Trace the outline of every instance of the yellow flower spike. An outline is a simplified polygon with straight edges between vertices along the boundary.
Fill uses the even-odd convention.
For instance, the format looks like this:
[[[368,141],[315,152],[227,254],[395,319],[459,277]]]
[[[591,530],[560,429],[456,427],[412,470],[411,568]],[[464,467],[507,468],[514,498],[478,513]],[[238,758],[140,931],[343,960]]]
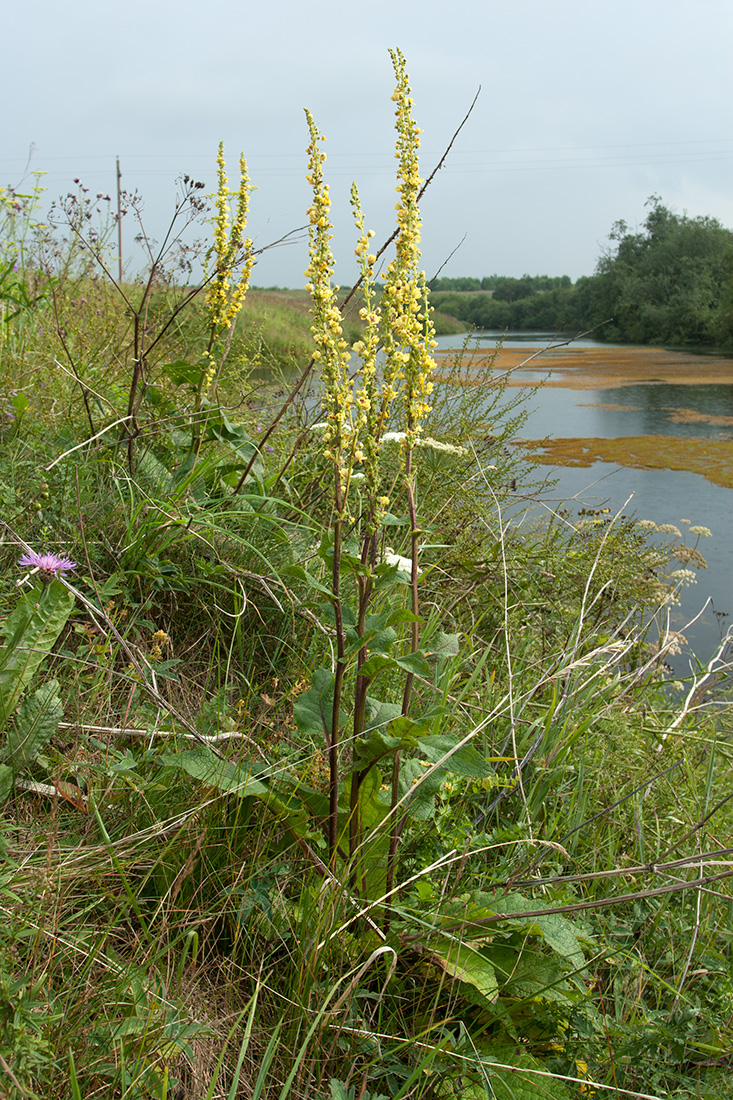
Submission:
[[[352,406],[353,398],[348,372],[350,356],[347,343],[343,338],[342,317],[336,301],[337,288],[332,283],[334,263],[330,246],[331,224],[329,215],[330,199],[323,175],[324,154],[319,143],[326,139],[319,134],[311,113],[306,110],[310,141],[308,148],[310,178],[313,191],[313,203],[309,210],[309,249],[310,263],[306,273],[311,295],[314,338],[317,348],[312,357],[319,363],[324,392],[325,420],[329,427],[330,446],[324,456],[334,464],[336,475],[336,503],[339,514],[344,518],[347,506],[341,483],[347,482],[351,467],[350,451],[353,440]]]
[[[399,164],[396,190],[401,200],[396,204],[398,231],[395,258],[387,268],[384,307],[385,384],[391,386],[399,380],[404,383],[401,389],[403,413],[407,435],[407,449],[412,450],[419,436],[422,420],[430,409],[424,399],[428,394],[428,377],[435,365],[431,355],[434,332],[428,305],[425,277],[420,265],[419,249],[421,222],[418,204],[419,189],[422,183],[418,161],[419,131],[412,117],[411,108],[413,103],[403,55],[398,49],[390,52],[396,79],[396,88],[392,98],[396,105],[395,113],[397,136],[396,154]]]
[[[217,337],[231,328],[244,302],[254,261],[252,241],[244,236],[248,212],[249,196],[253,188],[249,181],[246,162],[242,154],[239,161],[240,181],[237,191],[229,190],[223,146],[220,142],[217,157],[217,190],[214,197],[215,212],[213,216],[213,246],[206,261],[214,260],[214,271],[204,298],[210,320],[212,335],[212,346]],[[205,393],[216,373],[207,372],[204,382]],[[232,277],[238,268],[238,275],[233,283]]]

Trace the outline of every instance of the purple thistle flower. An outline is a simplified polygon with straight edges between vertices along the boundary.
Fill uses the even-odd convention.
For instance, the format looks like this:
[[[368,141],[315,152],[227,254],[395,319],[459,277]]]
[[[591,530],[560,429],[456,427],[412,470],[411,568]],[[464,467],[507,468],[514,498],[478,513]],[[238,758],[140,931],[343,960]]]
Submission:
[[[68,558],[59,557],[51,553],[39,554],[34,551],[30,551],[19,558],[18,566],[38,569],[41,579],[45,583],[57,578],[61,574],[76,569],[76,563]]]

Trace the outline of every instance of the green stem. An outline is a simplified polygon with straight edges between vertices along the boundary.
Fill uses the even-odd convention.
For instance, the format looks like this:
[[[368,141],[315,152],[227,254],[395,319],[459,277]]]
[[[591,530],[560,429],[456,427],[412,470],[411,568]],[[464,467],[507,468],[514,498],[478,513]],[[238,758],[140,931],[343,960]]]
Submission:
[[[417,559],[418,553],[419,531],[417,521],[412,463],[413,453],[411,446],[407,451],[405,469],[411,527],[411,610],[414,616],[419,615],[419,601],[417,585],[418,567]],[[397,850],[404,822],[404,815],[398,820],[396,810],[399,800],[399,786],[401,754],[398,750],[394,757],[391,797],[391,828],[386,883],[386,891],[389,896],[393,890],[396,867]],[[406,678],[403,694],[402,713],[405,718],[408,714],[414,679],[414,674],[410,671]],[[413,653],[419,648],[419,623],[416,618],[411,622],[410,635]],[[389,927],[390,913],[387,909],[385,929]]]
[[[334,691],[329,752],[329,806],[328,839],[330,860],[334,861],[338,843],[338,803],[339,793],[338,756],[340,725],[341,698],[346,667],[345,640],[340,589],[340,564],[342,548],[342,499],[339,470],[335,469],[335,496],[336,518],[334,522],[334,539],[332,581],[332,600],[336,625],[337,658],[334,681]]]

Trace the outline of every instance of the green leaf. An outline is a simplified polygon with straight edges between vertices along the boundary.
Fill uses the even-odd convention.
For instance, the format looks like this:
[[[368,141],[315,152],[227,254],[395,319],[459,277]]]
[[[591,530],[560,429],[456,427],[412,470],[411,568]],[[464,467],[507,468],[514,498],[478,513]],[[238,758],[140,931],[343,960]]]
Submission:
[[[0,804],[4,803],[9,796],[13,788],[14,780],[14,774],[12,768],[5,764],[0,764]]]
[[[569,1100],[569,1093],[562,1081],[546,1075],[546,1065],[515,1043],[503,1046],[485,1042],[477,1044],[483,1070],[488,1078],[488,1088],[483,1086],[482,1096],[492,1095],[495,1100]],[[511,1070],[494,1068],[493,1061],[515,1067]],[[589,1084],[588,1096],[594,1091]],[[537,1073],[527,1072],[533,1069],[541,1071]]]
[[[584,953],[568,919],[561,914],[546,914],[541,916],[523,917],[518,918],[511,924],[527,929],[531,934],[543,937],[547,943],[557,954],[571,962],[574,967],[579,968],[585,964]],[[501,913],[524,912],[547,907],[546,903],[527,898],[516,892],[496,897],[479,891],[472,899],[482,910],[486,916]],[[471,915],[474,919],[476,915],[473,910]]]
[[[401,669],[420,676],[429,677],[431,672],[430,666],[425,657],[421,652],[415,652],[395,658],[397,664]]]
[[[401,707],[399,712],[389,724],[389,731],[392,736],[398,736],[404,738],[409,738],[412,744],[416,746],[418,738],[429,734],[434,722],[434,715],[425,715],[420,719],[416,720],[401,714]]]
[[[494,774],[492,767],[472,745],[466,744],[455,750],[444,763],[444,767],[455,774],[462,775],[468,778],[481,779],[488,778]],[[436,762],[440,760],[455,747],[457,743],[455,739],[445,735],[435,734],[419,738],[419,746],[421,750],[429,760]]]
[[[17,709],[13,721],[9,724],[3,756],[9,763],[12,770],[16,774],[32,763],[54,734],[63,715],[63,707],[58,692],[59,686],[57,680],[52,680],[37,689],[32,696],[24,700]]]
[[[446,659],[458,655],[460,646],[460,635],[456,634],[446,634],[442,632],[438,632],[435,638],[431,639],[432,643],[429,648],[425,653],[426,659],[430,662],[434,662]]]
[[[353,771],[362,771],[368,766],[389,755],[393,755],[398,751],[408,746],[410,742],[398,737],[393,737],[379,731],[373,730],[367,737],[357,738],[353,745]]]
[[[356,652],[364,646],[368,646],[370,653],[377,653],[386,654],[397,639],[397,633],[390,627],[384,627],[382,624],[383,616],[368,616],[365,625],[365,632],[361,636],[354,628],[347,630],[346,635],[348,646],[348,655]]]
[[[410,795],[409,801],[403,804],[411,818],[424,821],[433,817],[435,813],[435,796],[446,777],[446,768],[427,769],[415,757],[402,760],[399,778],[399,793],[401,798],[408,794]]]
[[[284,576],[292,577],[303,581],[312,589],[328,597],[333,597],[332,590],[324,585],[302,566],[294,565],[288,565],[282,571]]]
[[[75,597],[58,579],[26,593],[0,628],[0,729],[4,728],[37,670],[51,650],[68,619],[75,604]]]
[[[501,943],[485,945],[484,950],[500,979],[503,997],[523,997],[529,1000],[540,998],[567,1005],[571,988],[567,980],[567,976],[557,957],[539,948],[538,941],[523,941],[520,947]]]
[[[144,449],[139,452],[136,462],[138,472],[154,485],[157,491],[166,493],[171,483],[171,477],[168,469],[156,456],[150,449]]]
[[[249,773],[244,767],[236,765],[232,762],[219,759],[206,745],[198,745],[192,748],[176,753],[164,753],[161,758],[161,764],[166,767],[173,767],[184,771],[192,777],[223,792],[238,794],[240,797],[265,796],[269,793],[267,787],[262,783],[249,777]]]
[[[376,729],[386,729],[388,724],[401,715],[401,706],[396,703],[385,702],[367,695],[366,699],[364,732]]]
[[[201,366],[190,364],[184,360],[177,360],[172,363],[164,365],[161,369],[163,373],[171,379],[176,386],[187,384],[195,388],[199,386],[203,376],[203,369]]]
[[[294,705],[294,717],[301,732],[310,736],[330,738],[332,722],[334,695],[334,674],[324,669],[316,669],[313,675],[313,686],[306,692],[300,695]]]
[[[421,616],[414,613],[405,608],[398,608],[388,613],[385,625],[396,625],[408,622],[423,622],[424,620]]]
[[[386,669],[391,668],[393,669],[398,667],[396,659],[387,655],[377,653],[367,658],[360,668],[360,674],[368,680],[372,680],[380,673]]]
[[[442,938],[437,946],[432,946],[431,957],[450,977],[472,985],[488,1002],[493,1003],[498,997],[499,988],[494,969],[490,962],[478,950],[467,943],[461,943]]]

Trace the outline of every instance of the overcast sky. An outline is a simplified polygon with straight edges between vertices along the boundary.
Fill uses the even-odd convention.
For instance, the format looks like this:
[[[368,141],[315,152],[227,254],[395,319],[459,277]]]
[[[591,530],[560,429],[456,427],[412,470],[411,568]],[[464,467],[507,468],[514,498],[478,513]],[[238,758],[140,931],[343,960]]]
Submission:
[[[675,211],[714,216],[733,228],[733,105],[730,56],[733,10],[730,0],[424,0],[262,0],[208,0],[131,0],[115,5],[84,0],[39,0],[9,6],[3,17],[5,106],[0,147],[0,184],[19,184],[33,145],[32,168],[44,170],[49,196],[63,194],[77,175],[96,192],[115,189],[115,156],[120,156],[124,187],[140,189],[145,199],[147,231],[161,236],[175,199],[175,178],[186,172],[214,187],[216,145],[223,139],[232,177],[242,150],[258,190],[252,196],[249,232],[261,246],[304,224],[309,195],[304,178],[307,137],[303,108],[309,107],[326,138],[327,170],[332,189],[338,281],[345,286],[354,278],[352,222],[347,198],[352,179],[358,182],[367,220],[381,242],[394,228],[393,77],[387,48],[398,45],[406,55],[422,137],[423,176],[439,158],[481,85],[477,106],[424,200],[423,258],[429,278],[466,237],[444,269],[444,275],[591,274],[615,219],[641,223],[646,199],[655,192]],[[265,253],[252,278],[256,285],[302,286],[307,259],[303,242]]]

